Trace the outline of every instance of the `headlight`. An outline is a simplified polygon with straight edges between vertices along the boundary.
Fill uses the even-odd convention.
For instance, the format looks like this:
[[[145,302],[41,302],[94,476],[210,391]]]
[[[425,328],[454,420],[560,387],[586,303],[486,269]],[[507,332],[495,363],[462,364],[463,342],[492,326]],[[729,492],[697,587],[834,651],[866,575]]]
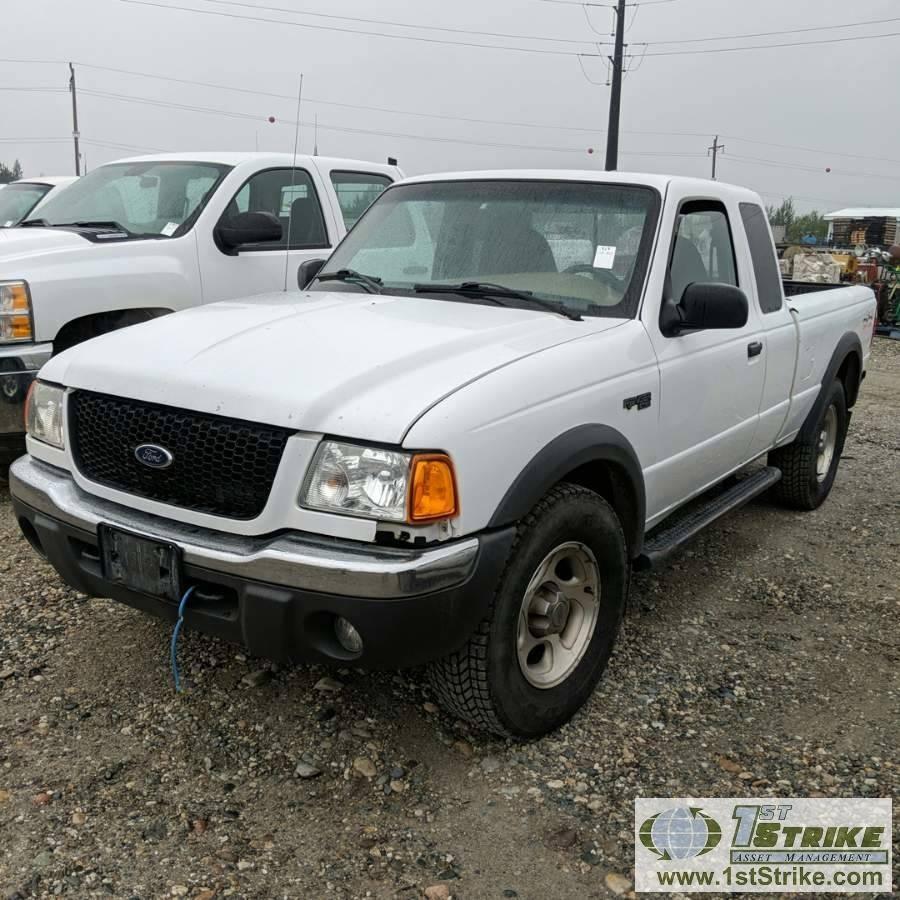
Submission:
[[[64,430],[63,415],[64,389],[38,381],[34,381],[30,390],[26,407],[26,430],[31,437],[61,449],[64,447]]]
[[[0,282],[0,343],[27,341],[33,340],[33,332],[30,296],[27,283],[23,281]]]
[[[443,454],[418,454],[325,441],[318,449],[300,494],[300,503],[308,508],[389,521],[420,523],[453,517],[458,512],[454,477],[450,459]]]

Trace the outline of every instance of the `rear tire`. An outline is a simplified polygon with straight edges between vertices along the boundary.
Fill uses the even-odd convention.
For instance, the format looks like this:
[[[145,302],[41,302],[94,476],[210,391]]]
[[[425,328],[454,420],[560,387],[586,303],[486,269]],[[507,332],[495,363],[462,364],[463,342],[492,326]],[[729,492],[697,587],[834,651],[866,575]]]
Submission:
[[[791,444],[773,451],[769,455],[769,464],[782,470],[782,478],[775,489],[775,496],[786,505],[796,509],[813,510],[822,504],[832,489],[843,449],[849,422],[844,389],[840,381],[834,381],[828,391],[827,401],[814,426],[808,431],[804,428],[799,437]]]
[[[431,685],[445,708],[473,724],[505,737],[536,738],[564,724],[588,699],[607,664],[624,612],[630,571],[624,534],[615,512],[603,498],[586,488],[564,483],[552,489],[519,524],[510,555],[487,616],[462,648],[428,667]]]

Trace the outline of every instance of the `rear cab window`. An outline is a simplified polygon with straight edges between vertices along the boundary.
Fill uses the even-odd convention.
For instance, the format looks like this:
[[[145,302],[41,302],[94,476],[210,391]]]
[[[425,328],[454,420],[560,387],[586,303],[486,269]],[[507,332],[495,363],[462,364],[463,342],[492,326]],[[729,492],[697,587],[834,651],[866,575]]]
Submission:
[[[335,170],[330,175],[346,229],[349,231],[367,208],[392,183],[392,179],[382,174]]]
[[[775,312],[783,307],[783,291],[780,272],[775,258],[774,247],[767,218],[763,209],[757,204],[746,202],[740,204],[740,211],[749,246],[757,288],[758,299],[763,314]]]

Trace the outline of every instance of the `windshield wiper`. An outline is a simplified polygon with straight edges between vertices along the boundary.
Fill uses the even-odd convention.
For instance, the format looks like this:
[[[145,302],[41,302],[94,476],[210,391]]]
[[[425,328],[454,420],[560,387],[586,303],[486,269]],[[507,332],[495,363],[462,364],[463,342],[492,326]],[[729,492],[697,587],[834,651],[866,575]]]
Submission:
[[[35,219],[28,219],[18,223],[17,227],[52,227],[50,223],[45,219],[37,218]]]
[[[563,304],[559,304],[544,300],[535,296],[532,292],[523,290],[516,290],[497,284],[486,282],[469,281],[456,284],[415,284],[413,290],[418,293],[451,293],[481,297],[499,302],[501,298],[516,299],[530,303],[554,314],[558,314],[574,321],[583,321],[582,316],[576,312],[570,310]]]
[[[382,285],[383,283],[381,278],[364,274],[352,269],[343,268],[331,273],[320,274],[316,280],[321,281],[339,281],[359,284],[365,288],[369,293],[378,294],[382,293]]]
[[[62,223],[53,227],[73,227],[94,229],[118,232],[131,236],[132,234],[129,230],[114,220],[100,220],[96,221],[77,221],[69,223]]]

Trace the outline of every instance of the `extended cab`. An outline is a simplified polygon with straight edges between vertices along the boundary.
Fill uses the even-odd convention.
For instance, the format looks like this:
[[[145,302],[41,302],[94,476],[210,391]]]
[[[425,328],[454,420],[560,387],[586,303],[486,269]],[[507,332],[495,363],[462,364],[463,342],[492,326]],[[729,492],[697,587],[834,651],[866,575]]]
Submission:
[[[402,174],[395,166],[343,159],[297,156],[267,153],[198,153],[141,157],[102,166],[40,203],[18,227],[0,230],[0,451],[21,452],[23,403],[27,389],[42,364],[55,354],[93,336],[178,310],[224,299],[297,287],[293,273],[300,261],[328,253],[376,196]],[[8,191],[18,189],[14,184],[0,192],[0,204]]]
[[[871,290],[851,286],[785,299],[764,206],[752,192],[719,183],[656,175],[526,171],[459,174],[409,180],[391,187],[372,205],[303,293],[230,301],[150,322],[75,348],[48,363],[30,399],[28,455],[13,465],[9,480],[18,521],[29,540],[74,587],[171,619],[185,596],[187,626],[241,642],[254,654],[374,667],[429,664],[435,690],[453,712],[502,735],[535,736],[564,723],[589,696],[609,657],[625,607],[631,566],[654,566],[706,524],[768,489],[794,508],[814,509],[830,492],[869,353],[876,307]]]

